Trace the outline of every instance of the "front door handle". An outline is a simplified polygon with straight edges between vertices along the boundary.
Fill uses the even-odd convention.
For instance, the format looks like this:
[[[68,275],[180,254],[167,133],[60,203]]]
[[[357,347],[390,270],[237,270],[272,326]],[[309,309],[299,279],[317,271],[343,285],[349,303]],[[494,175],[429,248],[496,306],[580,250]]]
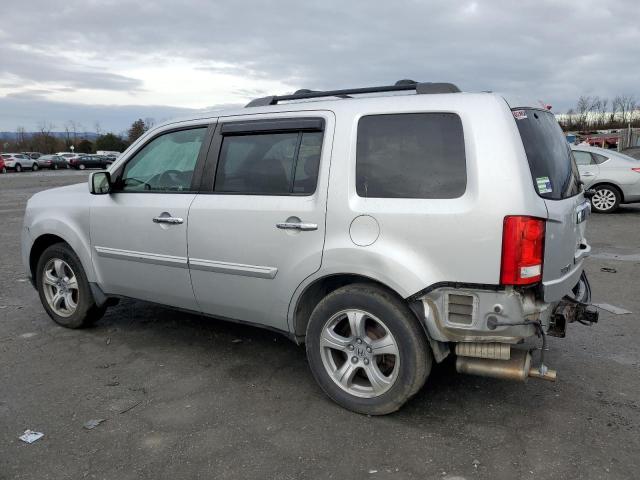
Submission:
[[[591,172],[584,172],[582,175],[582,176],[587,177],[591,177],[595,176],[595,174]]]
[[[168,216],[164,216],[160,215],[162,216],[155,217],[152,219],[154,223],[158,223],[158,224],[162,223],[175,225],[176,224],[180,224],[184,223],[184,222],[183,218],[177,217]]]
[[[281,223],[277,223],[276,226],[279,229],[291,230],[312,231],[318,229],[318,225],[313,223],[291,222],[283,222]]]

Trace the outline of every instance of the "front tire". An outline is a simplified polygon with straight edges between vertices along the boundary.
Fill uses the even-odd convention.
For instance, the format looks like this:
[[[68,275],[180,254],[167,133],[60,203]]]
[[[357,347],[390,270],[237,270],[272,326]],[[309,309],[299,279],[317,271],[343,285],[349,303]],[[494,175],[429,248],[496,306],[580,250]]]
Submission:
[[[618,208],[621,201],[621,193],[616,187],[609,185],[600,185],[595,188],[595,193],[591,199],[591,203],[593,210],[597,213],[614,213]]]
[[[39,168],[38,164],[36,163],[35,162],[32,166],[32,171],[37,171]]]
[[[424,385],[432,364],[432,356],[424,333],[415,316],[404,302],[383,288],[368,284],[353,284],[338,289],[327,296],[318,304],[311,315],[306,334],[306,345],[307,355],[313,376],[326,394],[337,403],[347,409],[361,414],[382,415],[396,411]]]
[[[16,164],[15,167],[15,171],[18,173],[22,172],[22,166],[20,164]]]
[[[7,170],[5,166],[4,165],[0,171],[0,173],[5,174],[7,173]]]
[[[78,167],[79,170],[85,170],[86,166],[84,164],[80,164]]]
[[[57,243],[47,248],[42,254],[38,262],[36,270],[36,280],[38,292],[42,303],[48,315],[59,325],[69,328],[80,328],[87,327],[103,316],[106,306],[98,307],[95,302],[85,273],[80,261],[74,251],[66,243]]]

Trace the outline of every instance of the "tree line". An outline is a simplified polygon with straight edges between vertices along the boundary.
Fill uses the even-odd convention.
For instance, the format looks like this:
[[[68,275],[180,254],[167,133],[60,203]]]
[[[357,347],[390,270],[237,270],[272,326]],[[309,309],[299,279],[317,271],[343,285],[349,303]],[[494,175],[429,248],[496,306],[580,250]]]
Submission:
[[[7,152],[16,152],[31,151],[49,154],[64,151],[69,151],[72,145],[75,153],[94,153],[99,150],[115,151],[122,152],[155,124],[155,120],[151,118],[135,120],[127,130],[119,134],[111,132],[103,133],[99,123],[94,124],[95,135],[88,136],[79,122],[69,121],[63,125],[63,131],[57,131],[54,124],[47,122],[41,122],[35,132],[27,132],[24,127],[17,127],[14,135],[0,137],[0,151]]]
[[[611,100],[597,96],[580,96],[576,104],[575,108],[571,108],[564,114],[557,115],[560,124],[565,131],[578,131],[585,132],[591,130],[618,129],[630,127],[640,127],[640,105],[633,95],[619,95]]]

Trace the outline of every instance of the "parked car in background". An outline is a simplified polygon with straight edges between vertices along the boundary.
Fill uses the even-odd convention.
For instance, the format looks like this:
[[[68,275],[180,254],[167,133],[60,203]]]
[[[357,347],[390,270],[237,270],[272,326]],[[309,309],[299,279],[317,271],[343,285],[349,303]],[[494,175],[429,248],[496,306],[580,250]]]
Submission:
[[[598,213],[611,213],[618,209],[620,204],[640,202],[640,160],[611,150],[583,145],[571,146],[572,151],[580,172],[580,177],[586,188],[596,190],[591,199],[592,210]]]
[[[72,158],[76,158],[80,156],[80,154],[78,154],[70,152],[59,152],[55,154],[62,157],[67,161],[68,164]]]
[[[104,156],[99,155],[87,154],[83,154],[69,159],[69,165],[74,168],[82,170],[86,168],[99,168],[104,169],[113,163],[113,160]]]
[[[20,152],[23,154],[28,156],[32,159],[36,160],[43,155],[39,152]]]
[[[4,160],[0,155],[0,174],[3,174],[7,172],[7,169],[4,162]]]
[[[37,161],[40,168],[47,168],[51,169],[56,170],[60,168],[70,168],[68,162],[64,157],[57,155],[43,155],[38,158]]]
[[[4,161],[7,170],[14,170],[19,173],[25,169],[30,169],[34,171],[38,170],[39,166],[37,161],[31,158],[27,155],[20,153],[3,153],[1,155]]]

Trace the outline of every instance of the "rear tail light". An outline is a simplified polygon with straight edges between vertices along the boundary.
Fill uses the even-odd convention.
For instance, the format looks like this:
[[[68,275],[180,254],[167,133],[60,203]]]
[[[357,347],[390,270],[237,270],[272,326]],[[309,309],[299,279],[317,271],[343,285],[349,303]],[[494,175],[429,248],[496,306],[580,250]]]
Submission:
[[[540,219],[526,216],[508,216],[504,218],[500,283],[504,285],[525,285],[539,282],[542,278],[543,257],[544,253],[545,221]]]
[[[636,167],[634,168],[632,168],[632,170],[638,173],[640,173],[640,168]]]

